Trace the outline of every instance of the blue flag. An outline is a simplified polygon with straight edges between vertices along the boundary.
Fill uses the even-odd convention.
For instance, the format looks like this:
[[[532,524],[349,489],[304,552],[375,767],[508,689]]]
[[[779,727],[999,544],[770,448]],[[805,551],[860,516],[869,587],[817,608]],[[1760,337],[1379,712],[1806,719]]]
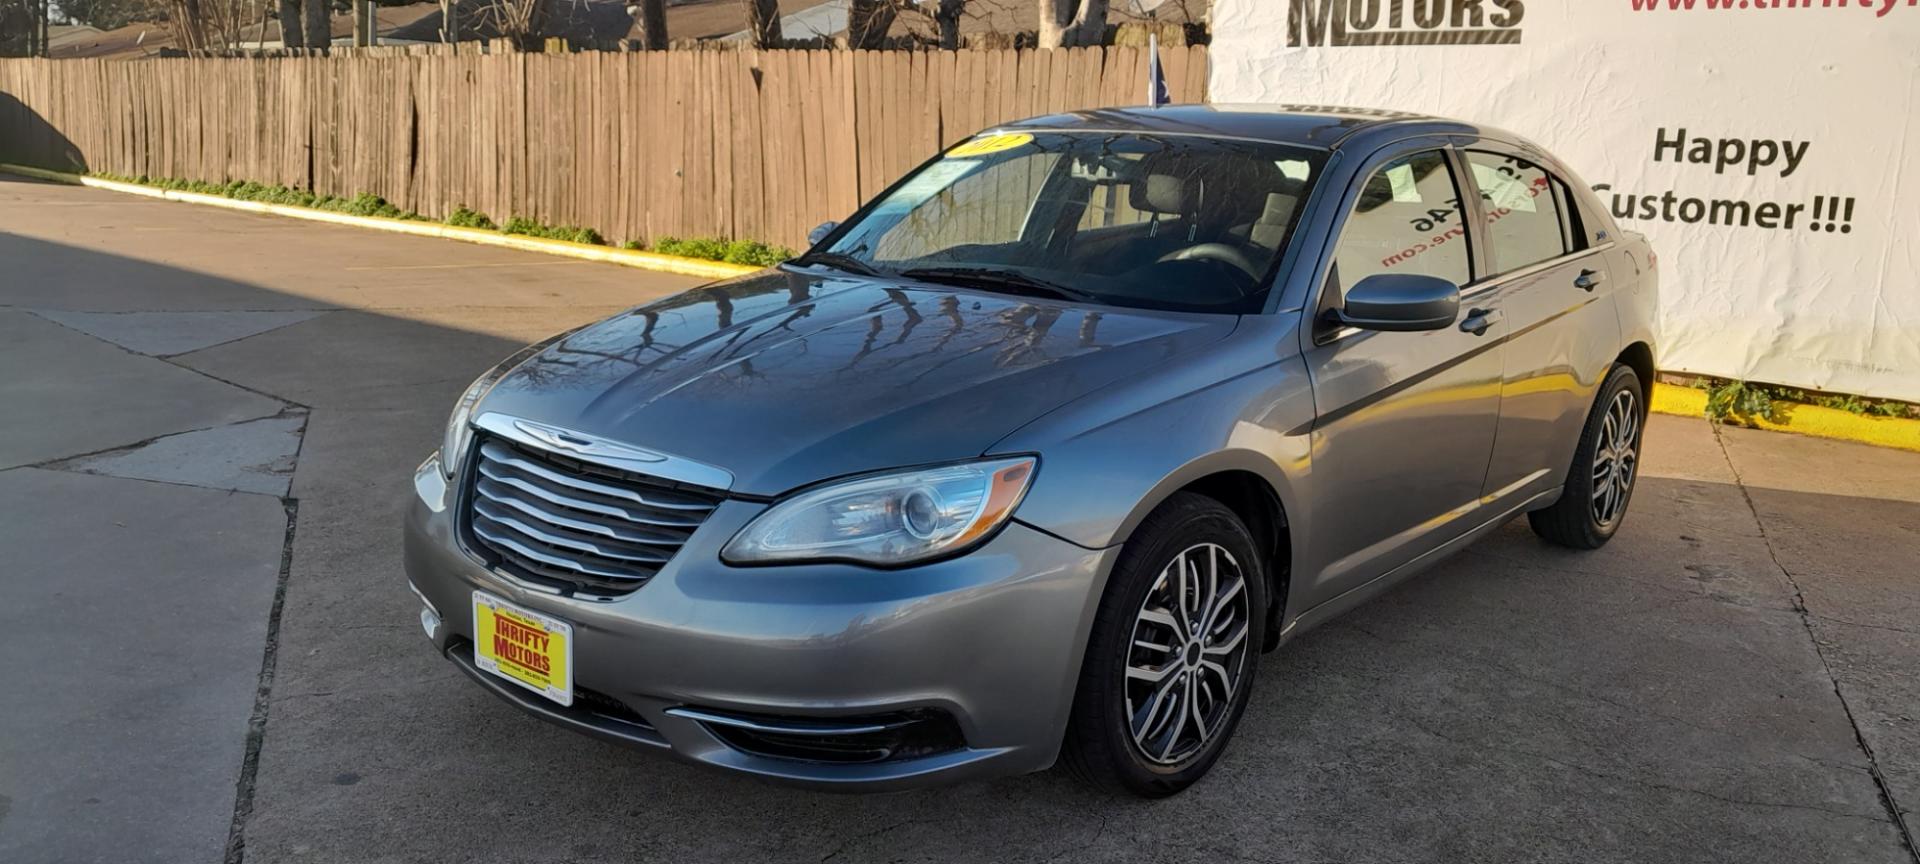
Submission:
[[[1149,47],[1150,62],[1148,75],[1147,104],[1153,106],[1167,105],[1171,102],[1158,51],[1157,34],[1150,34]]]

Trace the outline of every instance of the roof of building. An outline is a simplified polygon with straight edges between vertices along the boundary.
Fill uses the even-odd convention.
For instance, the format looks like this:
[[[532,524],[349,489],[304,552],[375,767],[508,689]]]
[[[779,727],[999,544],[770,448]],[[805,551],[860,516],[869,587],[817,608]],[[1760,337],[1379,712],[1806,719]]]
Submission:
[[[90,58],[128,58],[144,56],[175,44],[171,31],[166,25],[154,22],[137,22],[116,29],[76,35],[58,42],[50,42],[48,56],[57,59]]]

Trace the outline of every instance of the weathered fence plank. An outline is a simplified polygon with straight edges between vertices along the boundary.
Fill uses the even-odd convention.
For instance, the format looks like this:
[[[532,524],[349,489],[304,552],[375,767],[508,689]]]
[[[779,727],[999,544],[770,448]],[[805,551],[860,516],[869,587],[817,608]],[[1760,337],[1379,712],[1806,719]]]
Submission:
[[[887,52],[805,51],[591,52],[560,54],[464,51],[393,51],[329,57],[53,61],[0,59],[0,160],[60,170],[217,182],[251,180],[346,197],[366,192],[437,219],[464,205],[502,222],[514,215],[595,228],[610,242],[702,235],[756,238],[798,247],[813,224],[845,216],[931,154],[993,124],[1033,115],[1141,102],[1145,94],[1146,52],[1136,46],[1039,51]],[[1206,48],[1193,46],[1162,49],[1170,93],[1179,101],[1205,101]]]

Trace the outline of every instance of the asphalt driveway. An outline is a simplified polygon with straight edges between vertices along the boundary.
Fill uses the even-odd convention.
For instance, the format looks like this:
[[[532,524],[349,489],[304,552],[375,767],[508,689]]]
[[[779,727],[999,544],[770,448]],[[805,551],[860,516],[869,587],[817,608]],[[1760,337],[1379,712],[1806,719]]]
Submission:
[[[473,375],[529,340],[692,285],[695,280],[439,241],[378,234],[0,178],[0,657],[0,862],[726,861],[1220,861],[1919,862],[1906,835],[1920,801],[1920,455],[1654,417],[1643,478],[1623,534],[1597,554],[1567,553],[1513,524],[1442,566],[1268,657],[1240,735],[1208,780],[1173,801],[1149,803],[1092,796],[1056,773],[916,793],[854,797],[798,792],[630,753],[545,726],[485,696],[425,645],[400,569],[398,526],[412,468],[436,445],[448,406]]]

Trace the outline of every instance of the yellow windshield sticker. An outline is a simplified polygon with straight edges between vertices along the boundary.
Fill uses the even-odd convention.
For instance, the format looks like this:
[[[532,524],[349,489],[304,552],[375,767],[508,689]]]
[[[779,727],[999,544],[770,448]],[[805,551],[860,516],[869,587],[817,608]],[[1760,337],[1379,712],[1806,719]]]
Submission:
[[[984,155],[1012,149],[1033,141],[1033,135],[1026,133],[1002,133],[977,138],[961,144],[945,154],[949,157],[967,157]]]

